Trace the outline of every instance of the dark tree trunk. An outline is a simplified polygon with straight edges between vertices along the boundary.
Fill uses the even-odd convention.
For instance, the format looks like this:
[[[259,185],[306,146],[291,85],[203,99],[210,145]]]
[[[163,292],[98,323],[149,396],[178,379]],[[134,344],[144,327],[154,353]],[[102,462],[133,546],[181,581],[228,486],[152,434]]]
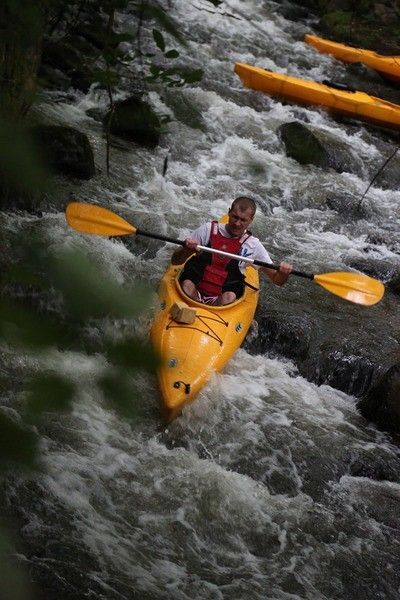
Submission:
[[[46,25],[46,12],[51,0],[21,0],[17,2],[10,0],[4,0],[0,5],[0,115],[6,120],[11,121],[20,120],[28,111],[33,101],[35,93],[37,72],[41,56],[42,41]]]

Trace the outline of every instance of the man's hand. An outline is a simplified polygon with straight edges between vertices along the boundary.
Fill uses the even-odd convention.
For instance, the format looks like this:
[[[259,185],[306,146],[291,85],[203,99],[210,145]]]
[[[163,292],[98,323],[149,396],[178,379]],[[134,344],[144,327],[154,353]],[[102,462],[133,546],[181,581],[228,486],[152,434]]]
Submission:
[[[289,276],[293,269],[293,266],[289,263],[285,262],[281,262],[279,266],[279,270],[273,270],[263,266],[260,270],[266,274],[271,280],[275,284],[280,286],[284,284],[288,280]]]
[[[193,251],[197,251],[198,242],[195,240],[188,238],[189,239],[185,239],[185,248],[189,249]]]
[[[289,263],[285,262],[281,262],[279,266],[279,270],[275,272],[274,279],[273,277],[273,282],[277,285],[283,285],[288,280],[289,276],[293,269],[293,266]]]
[[[171,263],[175,265],[184,263],[191,255],[195,253],[199,242],[189,238],[184,241],[185,245],[178,249],[174,252],[171,258]]]

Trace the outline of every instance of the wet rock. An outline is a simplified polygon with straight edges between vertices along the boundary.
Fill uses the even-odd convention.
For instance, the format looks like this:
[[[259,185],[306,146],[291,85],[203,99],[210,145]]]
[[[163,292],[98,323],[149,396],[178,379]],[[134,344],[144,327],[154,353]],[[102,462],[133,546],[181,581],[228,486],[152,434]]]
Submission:
[[[185,92],[176,89],[170,90],[167,88],[165,97],[166,103],[173,111],[176,118],[178,120],[190,127],[196,129],[204,130],[205,127],[203,118],[201,112],[187,96]]]
[[[291,315],[273,311],[269,311],[267,315],[260,317],[258,327],[259,331],[258,338],[250,344],[249,351],[262,354],[271,353],[290,359],[294,362],[300,374],[308,380],[318,385],[327,384],[348,394],[360,397],[366,393],[379,376],[383,368],[379,358],[373,356],[369,357],[362,351],[363,343],[359,344],[356,339],[348,336],[348,328],[343,324],[344,331],[347,331],[347,337],[338,333],[340,340],[325,337],[323,330],[332,331],[332,323],[328,324],[308,315]]]
[[[32,133],[34,140],[45,163],[49,167],[52,172],[62,174],[68,177],[76,177],[80,179],[89,179],[95,175],[95,169],[93,152],[88,139],[86,135],[73,128],[60,126],[46,125],[40,125],[32,129]]]
[[[81,13],[80,19],[76,23],[70,30],[73,34],[84,39],[99,50],[103,50],[107,44],[109,46],[114,48],[118,45],[118,41],[112,37],[113,31],[107,32],[108,17],[103,13],[101,13],[95,9],[93,10],[89,5],[85,11]]]
[[[305,6],[296,5],[291,2],[284,0],[280,2],[279,11],[285,18],[291,21],[297,22],[301,19],[306,19],[310,17],[310,12],[307,7],[307,2],[301,3]],[[309,8],[316,8],[312,6],[313,2],[309,2]]]
[[[304,377],[318,385],[327,384],[334,388],[354,396],[359,397],[366,393],[375,379],[377,371],[380,367],[364,356],[360,356],[346,353],[341,350],[332,350],[328,352],[320,352],[298,366],[300,372]]]
[[[370,244],[374,246],[386,246],[390,250],[394,252],[400,252],[400,239],[397,243],[395,238],[394,240],[391,233],[386,234],[385,232],[372,232],[367,235],[366,241]]]
[[[399,475],[396,470],[386,463],[388,457],[385,457],[386,461],[375,460],[370,457],[358,457],[358,458],[350,460],[349,473],[354,477],[364,477],[378,481],[388,481],[399,482]]]
[[[356,219],[364,218],[371,215],[367,202],[360,202],[360,197],[355,197],[354,194],[348,193],[344,194],[335,192],[326,197],[326,203],[329,208],[336,211],[342,215]]]
[[[42,63],[39,69],[38,74],[38,79],[41,86],[47,89],[55,90],[60,91],[67,91],[71,86],[71,79],[66,75],[59,69]]]
[[[69,86],[84,92],[87,92],[93,80],[91,69],[82,58],[94,55],[93,48],[85,48],[83,53],[81,46],[83,44],[76,44],[72,38],[70,41],[61,41],[47,40],[44,45],[42,56],[42,62],[39,74],[42,78],[48,79],[55,84],[60,80],[63,85],[62,89],[65,89],[65,79],[69,82]],[[65,76],[62,80],[60,77],[60,72]]]
[[[387,284],[387,288],[393,293],[397,295],[400,295],[400,274],[398,274],[392,278]]]
[[[157,115],[147,103],[134,95],[124,100],[115,104],[115,109],[111,116],[111,112],[108,112],[103,121],[106,127],[111,117],[110,126],[110,133],[135,142],[146,147],[153,148],[159,143],[161,123]]]
[[[309,350],[311,333],[313,326],[308,317],[292,316],[284,314],[271,313],[259,320],[258,327],[258,337],[251,349],[256,352],[275,351],[280,354],[299,363],[308,356]]]
[[[359,408],[365,417],[379,424],[386,430],[400,432],[400,362],[390,367],[379,380],[358,403]]]
[[[100,123],[102,123],[103,120],[105,115],[105,111],[99,108],[95,107],[93,108],[87,109],[85,112],[89,117],[96,121]]]
[[[318,136],[302,123],[296,121],[284,124],[279,127],[278,132],[285,146],[287,155],[296,160],[301,164],[313,164],[326,170],[331,168],[340,173],[344,171],[356,173],[360,171],[352,154],[350,149],[346,147],[343,143],[326,134],[319,133]]]

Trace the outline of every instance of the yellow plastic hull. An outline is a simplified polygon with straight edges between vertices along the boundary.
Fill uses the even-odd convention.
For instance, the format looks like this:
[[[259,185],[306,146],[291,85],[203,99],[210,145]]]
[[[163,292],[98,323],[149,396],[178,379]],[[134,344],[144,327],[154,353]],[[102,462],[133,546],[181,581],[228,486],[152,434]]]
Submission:
[[[154,349],[161,358],[161,365],[158,372],[158,381],[161,394],[162,415],[165,422],[169,422],[179,415],[185,405],[192,401],[214,372],[220,371],[243,342],[254,317],[258,301],[258,292],[245,285],[244,296],[232,304],[218,307],[203,304],[190,299],[181,290],[178,279],[182,266],[171,265],[163,276],[159,291],[159,304],[151,330],[151,341]],[[195,321],[191,324],[178,323],[171,317],[171,307],[177,302],[183,302],[196,309]],[[257,289],[259,284],[258,271],[249,265],[246,270],[246,281]]]
[[[314,35],[306,34],[303,40],[312,46],[322,53],[330,54],[336,58],[346,63],[360,62],[378,72],[383,76],[397,83],[400,83],[400,56],[382,56],[373,51],[362,49],[354,48],[341,43],[334,42]]]
[[[400,129],[400,106],[358,91],[354,92],[339,90],[324,84],[297,78],[273,72],[249,65],[240,63],[235,63],[235,70],[245,86],[251,89],[261,91],[270,95],[282,97],[294,102],[309,105],[318,105],[337,113],[354,118],[368,121],[384,127]]]

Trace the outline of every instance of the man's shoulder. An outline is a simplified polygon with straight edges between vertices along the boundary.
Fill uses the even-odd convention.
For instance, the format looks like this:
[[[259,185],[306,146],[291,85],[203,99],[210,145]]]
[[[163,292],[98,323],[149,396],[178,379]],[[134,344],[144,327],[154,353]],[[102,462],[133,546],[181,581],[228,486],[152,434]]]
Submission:
[[[261,244],[261,243],[258,237],[254,235],[251,231],[248,230],[246,233],[248,234],[248,237],[246,238],[246,242],[250,243],[248,244],[256,245]]]

